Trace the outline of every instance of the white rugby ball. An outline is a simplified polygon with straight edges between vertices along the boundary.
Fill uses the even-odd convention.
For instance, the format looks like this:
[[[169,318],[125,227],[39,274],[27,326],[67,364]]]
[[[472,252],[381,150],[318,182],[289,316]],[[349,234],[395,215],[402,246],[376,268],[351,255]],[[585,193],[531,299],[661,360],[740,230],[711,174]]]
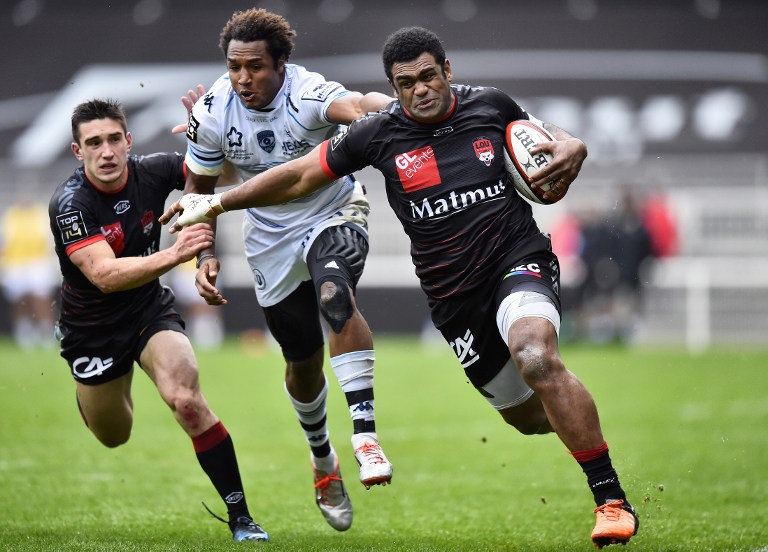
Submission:
[[[529,120],[518,120],[510,123],[506,128],[505,137],[504,159],[507,172],[510,176],[517,191],[525,198],[532,202],[539,204],[552,204],[560,199],[550,200],[544,199],[543,194],[549,190],[554,182],[550,182],[539,188],[534,189],[530,186],[532,181],[530,176],[548,165],[554,159],[549,153],[541,152],[532,155],[529,151],[539,143],[546,141],[554,141],[553,136],[543,128]]]

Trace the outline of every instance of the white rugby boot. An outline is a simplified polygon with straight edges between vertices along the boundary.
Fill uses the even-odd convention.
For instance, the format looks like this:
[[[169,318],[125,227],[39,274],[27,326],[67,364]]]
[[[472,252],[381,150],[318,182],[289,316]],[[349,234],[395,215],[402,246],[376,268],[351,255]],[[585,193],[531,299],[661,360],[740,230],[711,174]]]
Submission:
[[[385,455],[380,445],[377,437],[375,433],[359,433],[353,435],[351,439],[354,450],[355,457],[360,465],[360,482],[368,489],[374,485],[385,485],[391,482],[393,471],[393,467]]]

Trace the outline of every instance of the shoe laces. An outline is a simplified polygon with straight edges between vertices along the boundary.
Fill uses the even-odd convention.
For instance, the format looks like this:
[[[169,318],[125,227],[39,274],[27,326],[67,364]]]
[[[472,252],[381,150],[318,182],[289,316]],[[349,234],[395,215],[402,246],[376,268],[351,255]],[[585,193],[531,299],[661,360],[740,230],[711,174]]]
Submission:
[[[374,443],[366,442],[356,449],[355,449],[354,453],[363,455],[368,463],[377,463],[381,464],[385,462],[380,445]]]
[[[617,521],[620,519],[623,508],[624,500],[618,500],[614,501],[608,502],[599,507],[595,508],[594,512],[602,514],[607,520],[612,521]]]
[[[314,486],[318,493],[318,500],[323,503],[329,505],[334,505],[335,499],[339,499],[343,497],[343,493],[341,489],[341,484],[337,485],[334,485],[335,481],[341,483],[342,481],[338,469],[333,473],[319,478],[319,473],[315,470],[315,475],[316,481]]]

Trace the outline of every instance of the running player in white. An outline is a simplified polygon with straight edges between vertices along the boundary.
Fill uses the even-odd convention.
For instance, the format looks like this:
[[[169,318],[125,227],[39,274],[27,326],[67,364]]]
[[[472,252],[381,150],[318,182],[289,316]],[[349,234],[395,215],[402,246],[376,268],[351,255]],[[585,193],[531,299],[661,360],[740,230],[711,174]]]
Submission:
[[[321,314],[329,326],[330,362],[348,402],[353,424],[352,444],[360,469],[360,481],[367,487],[391,482],[393,468],[380,447],[374,417],[374,352],[370,329],[355,305],[355,290],[368,252],[367,229],[368,204],[362,186],[351,176],[344,176],[311,196],[277,206],[248,210],[244,218],[245,252],[254,277],[255,291],[271,332],[280,345],[286,362],[285,387],[311,448],[317,504],[330,525],[341,532],[351,527],[353,509],[342,480],[337,455],[329,441],[326,420],[327,383],[323,372],[324,340],[319,318]],[[287,63],[293,49],[295,32],[284,18],[259,8],[235,13],[220,33],[220,46],[226,56],[227,72],[194,104],[188,122],[187,178],[185,193],[212,193],[226,160],[233,165],[244,179],[303,155],[337,132],[339,126],[386,105],[393,99],[381,93],[360,94],[297,65]],[[212,248],[198,254],[197,288],[209,304],[227,303],[215,286],[220,265]]]

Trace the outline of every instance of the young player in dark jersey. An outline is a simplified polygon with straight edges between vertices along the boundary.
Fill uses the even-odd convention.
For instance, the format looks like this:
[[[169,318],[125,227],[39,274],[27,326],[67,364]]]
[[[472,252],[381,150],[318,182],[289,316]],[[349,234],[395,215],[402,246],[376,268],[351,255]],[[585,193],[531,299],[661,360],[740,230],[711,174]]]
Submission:
[[[116,102],[95,99],[78,105],[72,114],[73,153],[84,164],[56,189],[49,204],[50,222],[62,275],[60,314],[61,356],[66,359],[76,383],[76,398],[85,424],[102,444],[111,448],[124,444],[130,437],[133,419],[131,388],[134,361],[148,374],[183,429],[190,437],[199,462],[227,506],[234,541],[268,540],[268,535],[249,515],[232,440],[223,424],[211,410],[199,388],[196,359],[182,320],[173,307],[173,292],[159,284],[160,276],[214,243],[209,225],[195,225],[182,231],[173,245],[160,251],[160,225],[157,220],[171,191],[184,189],[185,169],[183,156],[173,153],[159,153],[143,157],[129,155],[132,142],[122,107]]]
[[[384,69],[399,101],[350,125],[347,133],[325,142],[303,158],[268,171],[221,195],[186,196],[159,219],[164,223],[176,212],[185,211],[171,230],[213,217],[227,210],[280,203],[309,194],[338,176],[372,165],[384,175],[389,202],[411,240],[411,254],[422,288],[428,296],[433,320],[454,351],[473,385],[508,423],[525,435],[555,432],[582,467],[595,500],[597,520],[591,538],[598,547],[628,541],[637,531],[639,521],[626,497],[610,459],[594,401],[579,379],[565,368],[558,349],[560,314],[558,258],[551,251],[549,238],[539,231],[530,206],[510,186],[503,162],[504,135],[507,124],[516,119],[535,119],[497,89],[451,85],[452,69],[437,35],[423,28],[405,28],[391,35],[383,48]],[[543,124],[556,140],[537,147],[555,156],[550,165],[535,175],[535,185],[555,181],[546,198],[562,197],[577,176],[587,153],[585,144],[552,124]]]

